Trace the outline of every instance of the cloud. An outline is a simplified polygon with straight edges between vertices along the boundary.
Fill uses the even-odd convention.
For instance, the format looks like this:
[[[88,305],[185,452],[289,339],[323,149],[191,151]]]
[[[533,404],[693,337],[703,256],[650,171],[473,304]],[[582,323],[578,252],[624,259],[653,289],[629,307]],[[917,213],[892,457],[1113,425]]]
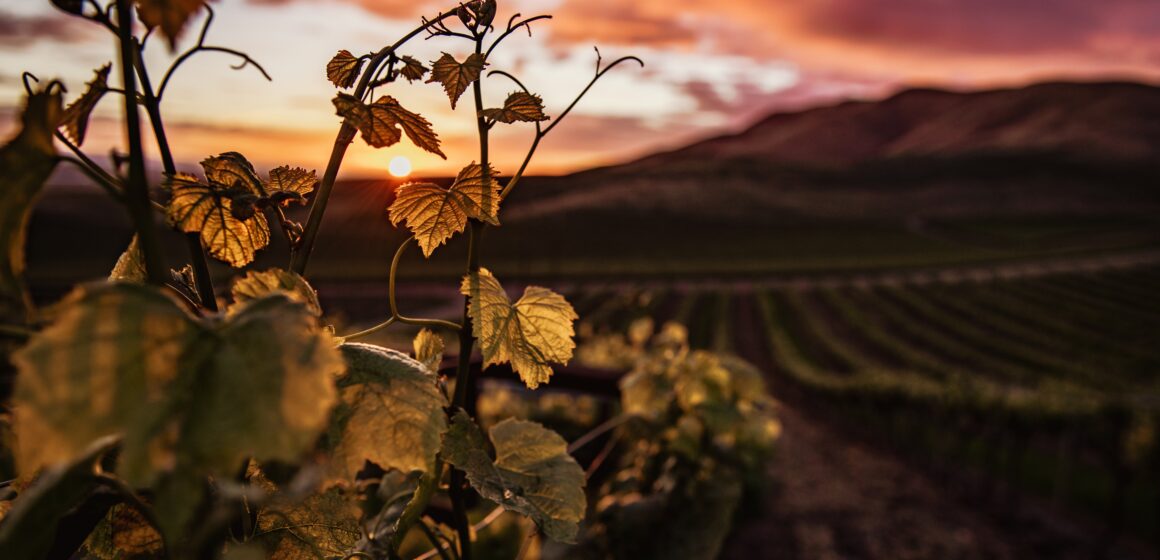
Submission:
[[[0,11],[0,47],[23,47],[37,41],[48,41],[62,43],[81,43],[91,40],[98,31],[91,25],[67,15],[58,13],[48,14],[22,15]]]

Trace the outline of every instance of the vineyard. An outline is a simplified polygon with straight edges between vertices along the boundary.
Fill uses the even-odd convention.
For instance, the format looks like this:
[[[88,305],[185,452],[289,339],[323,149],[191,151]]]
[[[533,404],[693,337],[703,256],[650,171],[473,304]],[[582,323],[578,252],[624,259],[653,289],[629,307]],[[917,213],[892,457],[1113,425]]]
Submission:
[[[812,411],[937,472],[943,484],[1005,504],[1026,497],[1083,513],[1094,525],[1093,541],[1116,538],[1123,530],[1148,539],[1159,520],[1155,432],[1160,390],[1155,374],[1160,365],[1155,333],[1160,324],[1160,268],[1153,265],[1092,271],[1049,271],[1021,276],[1000,273],[953,277],[925,274],[816,281],[724,282],[718,285],[639,288],[593,285],[576,290],[573,299],[593,330],[622,330],[637,316],[687,323],[691,346],[739,354],[766,370],[776,396]]]

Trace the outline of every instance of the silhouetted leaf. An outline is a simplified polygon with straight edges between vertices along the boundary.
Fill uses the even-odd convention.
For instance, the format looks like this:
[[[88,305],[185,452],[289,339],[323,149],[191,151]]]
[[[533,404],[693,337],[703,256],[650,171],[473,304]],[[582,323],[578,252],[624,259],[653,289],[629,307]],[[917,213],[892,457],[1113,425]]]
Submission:
[[[85,0],[51,0],[52,4],[59,9],[73,15],[81,15],[83,12],[85,4]]]
[[[463,169],[448,189],[432,183],[407,183],[397,188],[395,200],[388,210],[391,223],[396,226],[403,222],[413,232],[424,255],[429,257],[435,249],[455,234],[463,231],[469,218],[477,219],[498,226],[499,183],[494,180],[496,172],[491,170],[488,182],[484,184],[482,166],[472,163]]]
[[[339,380],[340,400],[334,412],[331,429],[331,448],[332,477],[353,481],[356,474],[368,460],[385,469],[397,469],[404,472],[433,470],[440,443],[440,436],[446,429],[446,398],[437,386],[437,379],[422,364],[400,352],[366,344],[346,343],[340,347],[347,366],[346,374]]]
[[[96,462],[118,442],[115,437],[105,437],[94,441],[80,450],[71,461],[54,466],[45,472],[26,489],[22,491],[0,524],[0,559],[36,559],[45,558],[53,545],[59,521],[71,510],[79,506],[96,487],[98,482],[94,473]]]
[[[410,82],[421,79],[429,71],[422,63],[413,57],[404,55],[400,59],[403,65],[398,72]]]
[[[328,63],[326,70],[328,80],[339,88],[345,89],[351,87],[357,79],[363,65],[364,59],[356,57],[349,51],[344,49],[339,51]]]
[[[90,116],[99,101],[108,90],[107,80],[112,64],[106,64],[95,71],[96,76],[87,85],[85,92],[78,98],[68,105],[63,114],[59,125],[65,129],[65,134],[78,145],[83,145]]]
[[[570,304],[561,296],[545,288],[533,286],[527,287],[522,297],[513,305],[497,279],[486,269],[481,269],[476,273],[467,275],[463,280],[460,291],[469,298],[468,312],[473,324],[473,335],[479,342],[485,366],[509,362],[527,386],[533,389],[549,380],[552,373],[550,363],[567,364],[575,347],[573,321],[578,317]]]
[[[0,320],[23,323],[30,305],[23,280],[24,266],[24,249],[27,224],[35,199],[55,167],[56,162],[53,141],[53,131],[61,116],[61,98],[59,93],[37,92],[28,97],[21,118],[21,128],[18,134],[0,149],[0,175],[4,183],[0,191],[0,250],[4,251],[0,258]]]
[[[136,0],[139,17],[148,28],[160,27],[161,31],[168,41],[171,49],[175,49],[177,40],[191,17],[197,13],[205,5],[205,0]]]
[[[483,57],[478,53],[473,53],[462,63],[457,62],[454,57],[444,52],[439,59],[432,63],[432,73],[427,83],[436,82],[441,83],[450,100],[452,109],[454,109],[459,98],[469,85],[478,79],[486,63]]]
[[[443,443],[442,454],[444,459],[465,472],[471,485],[484,497],[534,520],[546,536],[561,542],[574,542],[579,522],[583,520],[586,507],[584,472],[567,451],[567,443],[557,434],[534,422],[510,419],[502,421],[491,427],[489,434],[496,456],[493,461],[488,453],[482,433],[471,418],[460,409],[454,417]]]
[[[250,271],[243,277],[235,281],[231,289],[231,293],[235,303],[230,309],[232,311],[240,308],[242,304],[276,293],[281,293],[293,300],[305,304],[308,310],[315,315],[322,315],[322,310],[316,292],[302,276],[294,272],[276,268],[263,271]]]
[[[543,113],[543,106],[541,97],[521,91],[510,94],[506,100],[502,109],[487,109],[483,110],[483,116],[496,121],[510,124],[517,121],[528,122],[546,121],[550,118]]]

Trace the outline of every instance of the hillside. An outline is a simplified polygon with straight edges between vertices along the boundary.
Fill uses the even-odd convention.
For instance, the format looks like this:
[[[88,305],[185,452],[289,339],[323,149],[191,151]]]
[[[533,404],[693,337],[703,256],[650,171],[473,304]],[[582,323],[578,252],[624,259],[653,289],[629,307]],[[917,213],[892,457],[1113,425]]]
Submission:
[[[527,189],[509,210],[509,221],[578,213],[602,215],[644,211],[697,220],[763,223],[771,219],[816,218],[890,219],[915,217],[951,217],[1151,213],[1160,206],[1156,190],[1160,172],[1160,88],[1132,83],[1045,83],[1018,89],[960,93],[923,89],[909,90],[878,102],[852,102],[795,113],[771,115],[740,133],[712,138],[673,151],[649,156],[633,162],[540,182],[538,192]]]

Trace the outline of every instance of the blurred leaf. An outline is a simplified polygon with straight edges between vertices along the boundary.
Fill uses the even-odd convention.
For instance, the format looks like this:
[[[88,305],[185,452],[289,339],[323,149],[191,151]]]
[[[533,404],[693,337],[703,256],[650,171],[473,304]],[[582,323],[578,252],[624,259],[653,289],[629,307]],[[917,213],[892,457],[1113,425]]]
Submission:
[[[442,85],[450,100],[452,109],[454,109],[459,98],[466,89],[474,82],[479,79],[481,73],[486,64],[482,55],[478,53],[471,54],[462,64],[449,54],[443,53],[439,59],[432,63],[432,73],[427,83],[438,82]]]
[[[162,33],[168,40],[171,50],[176,49],[176,42],[190,18],[198,12],[205,4],[205,0],[136,0],[138,14],[142,22],[149,28],[160,27]]]
[[[442,336],[424,327],[413,340],[413,346],[416,360],[423,364],[431,374],[437,374],[443,359],[443,354],[445,346],[444,340]]]
[[[99,101],[108,90],[107,80],[112,64],[106,64],[95,71],[96,77],[87,84],[86,91],[66,108],[61,118],[59,125],[65,129],[65,134],[78,145],[83,145],[90,116]]]
[[[109,277],[109,281],[121,281],[139,283],[145,283],[147,280],[147,274],[145,266],[143,254],[139,246],[138,237],[134,234],[128,247],[118,259]]]
[[[329,81],[339,88],[344,89],[351,87],[355,82],[361,70],[364,60],[355,56],[349,51],[344,49],[339,51],[328,63],[326,69],[327,77]]]
[[[243,277],[234,282],[231,292],[235,304],[229,308],[231,312],[241,308],[244,303],[261,298],[274,293],[281,293],[293,300],[305,304],[307,308],[313,315],[320,316],[322,311],[316,292],[304,278],[295,272],[275,268],[264,271],[250,271]]]
[[[378,148],[390,146],[398,142],[404,132],[416,146],[447,159],[440,149],[440,142],[430,123],[421,116],[405,109],[392,96],[384,96],[374,103],[367,105],[357,98],[346,93],[341,93],[333,100],[338,115],[347,119],[357,128],[368,145]]]
[[[13,358],[20,372],[14,398],[19,446],[18,463],[22,472],[70,460],[93,439],[115,433],[124,437],[116,471],[134,487],[146,487],[164,473],[176,473],[183,480],[195,480],[206,475],[232,475],[245,457],[294,461],[311,446],[325,425],[335,394],[332,377],[343,369],[339,354],[305,306],[278,295],[252,301],[226,319],[214,317],[201,320],[191,317],[172,296],[157,288],[135,284],[100,284],[81,287],[68,296],[56,321],[31,339]]]
[[[509,362],[527,386],[533,389],[549,380],[552,373],[550,363],[567,364],[575,347],[573,322],[578,317],[570,304],[561,296],[545,288],[533,286],[527,287],[522,297],[513,305],[497,279],[485,268],[464,278],[459,291],[470,298],[468,310],[473,326],[473,334],[480,344],[485,366]]]
[[[28,96],[21,118],[21,128],[17,135],[0,149],[0,235],[0,247],[4,252],[0,261],[0,320],[8,322],[24,322],[31,303],[26,292],[23,277],[25,264],[24,251],[27,223],[35,200],[56,164],[53,131],[61,116],[61,97],[59,93],[38,92]]]
[[[410,82],[421,79],[429,71],[420,61],[410,56],[405,55],[399,59],[404,65],[400,68],[399,73]]]
[[[394,469],[404,472],[433,470],[440,445],[440,436],[446,429],[446,398],[437,385],[437,379],[420,363],[400,352],[366,344],[346,343],[340,347],[348,369],[340,381],[340,400],[334,412],[331,428],[331,476],[352,481],[368,459],[385,470]]]
[[[118,442],[114,437],[106,437],[92,442],[78,453],[74,460],[53,467],[45,472],[17,497],[0,526],[0,558],[11,559],[34,559],[45,558],[55,540],[58,522],[70,511],[78,506],[96,489],[98,481],[94,473],[95,463]]]
[[[85,4],[85,0],[51,0],[52,4],[59,9],[73,15],[81,15],[83,12]]]
[[[510,124],[517,121],[528,122],[546,121],[550,118],[543,113],[543,105],[540,97],[523,91],[519,91],[510,94],[501,109],[484,109],[482,113],[485,117],[496,121]]]
[[[222,187],[202,183],[194,176],[179,173],[168,180],[172,196],[166,208],[166,214],[170,223],[181,231],[200,234],[202,244],[210,255],[235,267],[241,267],[251,262],[257,252],[269,243],[269,230],[265,217],[259,213],[255,213],[245,220],[238,219],[233,211],[233,202]]]
[[[463,231],[469,218],[477,219],[498,226],[499,184],[494,179],[496,172],[491,170],[488,183],[484,184],[482,166],[472,163],[460,171],[452,185],[446,189],[432,183],[407,183],[397,188],[395,200],[388,210],[392,224],[396,226],[405,221],[407,226],[414,234],[424,256],[429,257],[434,250],[455,234]]]
[[[488,431],[496,456],[495,461],[490,458],[481,432],[474,422],[463,410],[456,413],[444,440],[442,453],[446,460],[465,472],[471,485],[484,497],[534,520],[546,536],[561,542],[574,542],[579,522],[583,520],[586,507],[584,471],[567,452],[567,443],[559,435],[537,423],[511,419],[501,421]]]

